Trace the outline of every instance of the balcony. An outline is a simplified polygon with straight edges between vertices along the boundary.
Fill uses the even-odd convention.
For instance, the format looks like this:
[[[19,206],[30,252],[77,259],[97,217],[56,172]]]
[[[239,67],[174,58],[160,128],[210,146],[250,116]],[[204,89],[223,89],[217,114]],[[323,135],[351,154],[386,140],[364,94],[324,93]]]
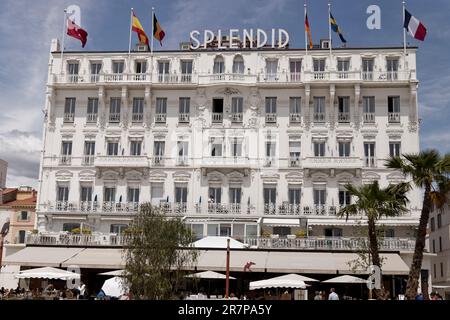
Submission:
[[[155,117],[155,123],[165,124],[166,123],[167,115],[167,114],[163,113],[165,114],[156,114]]]
[[[266,123],[270,123],[272,124],[277,122],[277,114],[275,113],[266,113],[265,120]]]
[[[363,122],[366,123],[375,123],[375,113],[364,113],[363,116]]]
[[[391,123],[400,123],[400,113],[396,112],[389,112],[388,115],[388,122]]]
[[[349,123],[350,121],[350,113],[346,112],[339,112],[338,115],[338,122],[341,123]]]
[[[82,161],[82,165],[85,166],[92,166],[94,165],[95,157],[94,155],[84,155]]]
[[[186,156],[178,156],[176,159],[176,165],[179,166],[188,166],[189,164],[189,158]]]
[[[135,123],[142,123],[143,121],[143,113],[133,113],[132,116],[132,122]]]
[[[236,156],[237,157],[203,157],[201,160],[201,167],[212,168],[250,168],[251,164],[249,158]]]
[[[156,84],[191,84],[195,82],[197,82],[196,77],[194,74],[174,74],[170,73],[168,74],[155,74],[153,77],[153,82]]]
[[[223,113],[212,113],[212,123],[223,123]]]
[[[98,156],[95,158],[94,165],[97,167],[106,167],[111,168],[126,167],[145,168],[149,167],[149,162],[147,156]]]
[[[198,84],[203,85],[207,84],[222,83],[256,83],[258,77],[254,74],[232,73],[222,73],[220,74],[203,74],[199,75]]]
[[[301,72],[291,72],[290,75],[289,80],[290,78],[290,82],[301,82],[302,78],[301,76]]]
[[[164,167],[165,165],[165,157],[161,155],[162,156],[155,156],[151,157],[151,166],[158,167]]]
[[[86,118],[86,122],[89,123],[97,123],[98,115],[97,113],[88,113]]]
[[[301,122],[301,114],[299,113],[291,113],[289,117],[291,125],[292,124],[300,124]]]
[[[243,121],[243,113],[232,113],[231,115],[231,119],[232,123],[242,123]]]
[[[72,161],[72,156],[70,155],[61,155],[59,158],[59,165],[66,166],[67,166],[71,165]]]
[[[65,113],[63,119],[64,123],[73,123],[75,118],[75,114],[73,113]]]
[[[289,158],[289,167],[294,168],[299,168],[301,166],[300,163],[300,157],[294,156]]]
[[[325,121],[326,114],[324,113],[314,113],[313,116],[313,121],[317,123],[324,123]]]
[[[355,169],[362,168],[363,164],[361,158],[355,157],[308,157],[303,160],[303,168],[312,169]]]
[[[119,123],[120,121],[120,113],[110,113],[109,116],[109,123]]]
[[[377,162],[375,157],[365,157],[364,160],[364,167],[368,168],[372,168],[377,166]]]
[[[190,121],[190,114],[188,113],[181,113],[180,115],[179,113],[178,122],[181,123],[189,123]]]

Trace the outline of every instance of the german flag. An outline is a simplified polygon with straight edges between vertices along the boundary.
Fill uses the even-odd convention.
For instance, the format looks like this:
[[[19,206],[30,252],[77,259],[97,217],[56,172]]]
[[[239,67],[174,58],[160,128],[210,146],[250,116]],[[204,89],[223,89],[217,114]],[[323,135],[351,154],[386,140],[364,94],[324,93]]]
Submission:
[[[136,16],[133,10],[132,17],[132,30],[137,33],[139,39],[139,43],[149,45],[149,39],[146,34],[139,20]]]
[[[309,22],[307,13],[305,16],[305,26],[308,37],[309,47],[311,49],[313,49],[313,43],[311,31]]]
[[[157,19],[155,14],[153,14],[153,35],[155,39],[159,41],[161,46],[162,46],[162,42],[165,37],[165,33],[161,27]]]

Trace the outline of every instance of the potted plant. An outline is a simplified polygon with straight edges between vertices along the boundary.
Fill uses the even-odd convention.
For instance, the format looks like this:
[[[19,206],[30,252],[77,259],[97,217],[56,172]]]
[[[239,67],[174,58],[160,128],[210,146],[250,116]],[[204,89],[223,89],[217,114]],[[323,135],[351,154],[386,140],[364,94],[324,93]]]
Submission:
[[[83,228],[82,233],[84,235],[91,235],[92,233],[92,231],[91,230],[87,228]],[[72,230],[72,234],[77,234],[77,235],[81,234],[81,230],[80,228],[76,228]]]
[[[262,237],[265,238],[270,238],[272,234],[271,233],[267,231],[263,231],[262,233]]]
[[[297,232],[295,233],[297,234],[295,234],[297,238],[305,238],[306,236],[306,231],[302,230]]]

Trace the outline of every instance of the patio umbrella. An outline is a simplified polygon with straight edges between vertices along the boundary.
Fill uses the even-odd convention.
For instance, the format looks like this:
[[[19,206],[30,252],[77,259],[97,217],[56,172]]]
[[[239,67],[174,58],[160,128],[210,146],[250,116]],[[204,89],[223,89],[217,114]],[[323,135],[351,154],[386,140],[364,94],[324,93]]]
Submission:
[[[124,270],[116,270],[114,271],[107,272],[101,273],[97,274],[99,275],[104,276],[114,276],[125,277],[126,275],[126,271]]]
[[[115,297],[119,297],[127,293],[127,291],[126,287],[123,282],[123,279],[119,277],[114,277],[105,281],[101,289],[102,289],[106,296]]]
[[[300,276],[294,274],[290,274],[290,275],[278,277],[273,278],[264,280],[250,282],[249,286],[250,290],[264,289],[269,288],[288,288],[305,289],[308,285],[302,280],[300,280]]]
[[[37,278],[44,279],[52,279],[65,280],[80,279],[80,274],[75,273],[64,270],[51,267],[42,267],[44,268],[39,268],[21,271],[16,276],[16,278],[21,279]]]
[[[205,272],[194,273],[196,274],[192,274],[185,276],[188,278],[207,279],[226,279],[226,276],[220,273],[219,273],[212,271],[203,271]],[[235,280],[236,278],[230,276],[229,279]]]
[[[367,280],[365,279],[360,278],[348,275],[345,275],[337,277],[321,282],[324,283],[333,283],[352,284],[360,284],[367,283]]]

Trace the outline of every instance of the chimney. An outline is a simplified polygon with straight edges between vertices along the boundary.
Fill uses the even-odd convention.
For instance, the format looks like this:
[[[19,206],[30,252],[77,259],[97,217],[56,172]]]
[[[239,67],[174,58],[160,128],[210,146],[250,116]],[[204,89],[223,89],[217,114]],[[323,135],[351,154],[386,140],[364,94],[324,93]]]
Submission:
[[[60,51],[61,47],[60,49],[60,43],[58,39],[52,39],[51,44],[51,48],[50,52],[55,52]]]

